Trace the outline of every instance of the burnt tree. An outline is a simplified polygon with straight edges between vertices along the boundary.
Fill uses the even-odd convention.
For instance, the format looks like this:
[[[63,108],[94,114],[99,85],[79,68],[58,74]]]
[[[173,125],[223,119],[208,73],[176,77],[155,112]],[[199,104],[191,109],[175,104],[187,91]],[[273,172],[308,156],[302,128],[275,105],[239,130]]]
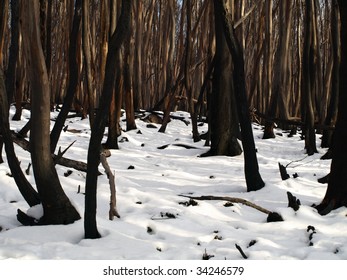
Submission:
[[[27,64],[29,68],[31,89],[34,94],[31,95],[31,125],[30,142],[31,158],[36,186],[42,202],[43,210],[43,216],[38,223],[43,224],[68,224],[80,219],[80,216],[66,195],[60,183],[50,151],[50,91],[45,59],[44,56],[40,39],[39,18],[39,5],[38,1],[25,1],[22,6],[22,20],[21,20],[23,35],[23,46],[26,53],[27,60]]]
[[[344,80],[347,75],[347,1],[342,0],[338,0],[340,10],[341,24],[340,34],[341,42],[341,55],[339,91],[339,104],[337,120],[333,140],[332,160],[331,165],[328,186],[325,196],[320,204],[316,207],[320,214],[324,215],[329,213],[332,210],[343,206],[347,206],[347,162],[346,158],[347,152],[347,147],[346,143],[347,139],[347,85]]]
[[[212,83],[212,93],[209,106],[209,124],[211,143],[211,147],[209,151],[201,156],[209,156],[220,155],[233,156],[240,155],[242,151],[237,138],[240,136],[238,115],[236,105],[236,101],[234,93],[233,94],[234,89],[232,73],[233,62],[231,57],[223,30],[221,15],[216,1],[214,1],[215,26],[216,40],[216,48],[214,68]]]
[[[222,19],[222,26],[225,36],[227,44],[233,60],[233,65],[234,67],[233,72],[234,92],[236,99],[239,119],[241,131],[242,143],[244,150],[244,157],[245,175],[247,187],[247,191],[255,191],[263,188],[265,184],[262,179],[259,170],[253,134],[249,112],[249,108],[247,100],[244,66],[243,49],[238,40],[235,34],[235,32],[231,18],[222,0],[215,1],[216,15]]]
[[[117,26],[110,39],[109,44],[106,62],[105,75],[104,83],[100,100],[99,109],[95,117],[95,121],[92,129],[88,152],[87,175],[86,182],[85,208],[84,219],[85,238],[90,238],[92,239],[101,237],[99,232],[98,232],[96,220],[97,198],[97,188],[98,166],[100,162],[101,143],[104,133],[109,111],[109,105],[111,101],[114,88],[114,79],[116,72],[116,57],[130,29],[131,19],[131,1],[123,0],[122,3],[121,14],[117,23]]]

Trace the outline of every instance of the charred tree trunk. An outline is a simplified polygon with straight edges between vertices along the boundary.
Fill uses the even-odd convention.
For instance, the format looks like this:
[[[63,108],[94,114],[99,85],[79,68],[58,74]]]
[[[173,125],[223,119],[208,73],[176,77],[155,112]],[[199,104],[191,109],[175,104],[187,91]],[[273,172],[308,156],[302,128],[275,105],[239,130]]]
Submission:
[[[254,140],[252,128],[249,113],[249,107],[247,103],[247,99],[245,79],[244,68],[243,50],[236,37],[231,21],[228,17],[227,11],[223,3],[223,0],[218,0],[215,7],[217,11],[216,15],[222,19],[222,25],[229,50],[232,56],[234,68],[233,72],[234,90],[237,102],[238,112],[240,124],[242,141],[244,151],[245,171],[245,175],[247,187],[247,191],[255,191],[263,188],[265,184],[260,176]]]
[[[341,57],[339,91],[339,104],[337,120],[333,140],[332,160],[328,185],[327,190],[322,202],[316,207],[320,214],[324,215],[329,213],[332,210],[343,206],[347,206],[347,163],[346,159],[347,151],[347,110],[346,106],[347,102],[347,85],[344,80],[347,76],[347,1],[342,0],[338,0],[340,10],[341,22],[340,39],[341,37]]]
[[[228,48],[223,30],[220,7],[218,7],[217,1],[214,1],[215,24],[216,40],[216,45],[215,64],[212,83],[212,95],[210,99],[209,111],[211,147],[210,151],[202,156],[219,155],[234,156],[242,154],[242,150],[238,142],[237,138],[239,135],[239,122],[233,85],[232,68],[232,58]]]
[[[123,73],[125,102],[126,120],[126,129],[127,131],[136,129],[135,117],[134,104],[134,97],[132,77],[133,75],[133,65],[132,61],[131,52],[133,50],[133,46],[131,42],[131,32],[126,40],[124,48],[124,58]]]
[[[92,84],[93,79],[92,78],[92,69],[91,62],[92,64],[91,51],[90,36],[91,36],[90,32],[89,11],[89,5],[90,5],[89,1],[83,1],[82,5],[82,17],[83,15],[82,24],[82,39],[83,55],[86,74],[87,93],[88,101],[88,106],[90,125],[93,126],[94,122],[95,100],[94,92]]]
[[[340,52],[340,40],[339,27],[340,21],[339,10],[337,0],[332,0],[331,23],[331,41],[332,47],[333,65],[331,82],[330,99],[326,117],[324,125],[329,126],[335,123],[338,109],[339,83],[339,78]],[[331,147],[333,130],[324,130],[323,133],[321,146],[324,148]]]
[[[0,65],[2,68],[3,62],[3,57],[5,37],[5,32],[7,24],[8,13],[9,1],[7,0],[2,0],[0,4]]]
[[[30,69],[30,79],[32,91],[31,114],[31,119],[32,123],[30,136],[31,154],[32,163],[36,186],[42,202],[43,210],[43,216],[40,220],[40,224],[68,224],[80,219],[80,216],[64,192],[59,180],[50,151],[50,139],[49,135],[50,127],[50,93],[46,65],[40,40],[39,19],[39,8],[38,1],[24,1],[22,8],[23,8],[22,15],[23,44],[27,57],[27,64]]]
[[[89,142],[86,185],[84,224],[85,234],[85,238],[99,238],[100,236],[97,227],[96,219],[97,199],[97,188],[98,166],[100,162],[101,143],[105,128],[109,109],[109,105],[111,101],[114,88],[114,80],[116,69],[116,57],[129,31],[131,22],[131,1],[122,0],[122,5],[121,14],[115,31],[110,38],[106,64],[105,78],[101,97],[99,109],[96,115],[95,122],[92,128],[90,143]]]
[[[313,30],[314,26],[313,22],[314,10],[315,9],[314,0],[306,0],[305,27],[305,32],[303,56],[303,79],[302,83],[303,87],[303,104],[302,104],[304,111],[302,115],[305,124],[304,128],[305,142],[305,148],[308,155],[312,155],[318,152],[316,146],[316,140],[314,124],[315,120],[314,101],[314,91],[316,84],[316,58],[314,53],[316,48],[315,41],[313,37],[314,32]]]
[[[16,85],[16,66],[18,58],[19,52],[19,1],[11,1],[11,41],[9,57],[9,61],[7,70],[6,81],[6,87],[8,99],[9,103],[12,102],[15,92],[16,88],[15,83]],[[16,108],[16,113],[13,117],[13,120],[19,120],[21,115],[21,108]]]
[[[185,82],[185,89],[187,94],[188,100],[188,106],[192,122],[192,131],[194,143],[200,141],[200,138],[198,130],[197,119],[197,114],[194,107],[192,88],[189,72],[192,53],[191,34],[191,15],[192,11],[191,6],[191,2],[190,0],[186,0],[187,11],[187,15],[186,20],[187,18],[186,35],[186,42],[185,49],[186,47],[185,58],[184,78]]]
[[[34,189],[26,178],[21,168],[20,169],[20,164],[16,156],[11,135],[9,121],[8,104],[6,91],[5,86],[4,74],[0,66],[0,130],[2,137],[4,141],[8,164],[10,168],[11,172],[20,192],[29,205],[29,206],[33,206],[38,204],[41,202],[38,193]]]

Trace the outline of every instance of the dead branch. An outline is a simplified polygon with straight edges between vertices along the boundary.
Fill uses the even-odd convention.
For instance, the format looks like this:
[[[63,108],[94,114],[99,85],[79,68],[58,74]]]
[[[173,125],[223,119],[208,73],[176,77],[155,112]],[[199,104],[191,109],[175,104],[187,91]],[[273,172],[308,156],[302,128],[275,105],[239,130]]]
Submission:
[[[55,160],[58,160],[63,157],[63,156],[68,150],[76,141],[76,140],[74,141],[66,148],[62,151],[61,152],[61,147],[59,147],[58,154]]]
[[[120,218],[120,216],[116,208],[116,194],[115,177],[111,170],[106,158],[107,156],[108,155],[104,152],[103,151],[100,155],[100,160],[105,170],[107,176],[109,180],[110,188],[110,205],[109,216],[109,220],[113,220],[115,216],[118,218]]]
[[[196,200],[219,200],[228,201],[234,203],[239,203],[248,206],[257,210],[263,213],[268,214],[272,213],[272,212],[266,209],[251,202],[244,199],[239,198],[229,197],[211,196],[212,195],[206,196],[202,196],[198,197],[183,195],[178,195],[180,196]]]
[[[63,157],[58,158],[58,156],[53,154],[52,155],[53,159],[55,163],[66,167],[75,169],[80,171],[87,172],[87,164],[83,162],[65,158]],[[27,151],[30,152],[30,142],[25,139],[21,137],[17,133],[13,132],[12,133],[12,139],[14,143],[15,143],[22,148]],[[99,176],[103,173],[99,172]]]

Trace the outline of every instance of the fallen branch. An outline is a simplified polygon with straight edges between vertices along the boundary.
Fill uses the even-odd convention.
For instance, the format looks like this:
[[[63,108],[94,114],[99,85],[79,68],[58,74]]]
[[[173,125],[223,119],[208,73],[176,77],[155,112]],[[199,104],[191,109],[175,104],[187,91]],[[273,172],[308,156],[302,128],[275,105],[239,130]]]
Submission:
[[[100,155],[100,160],[105,170],[107,176],[109,180],[110,188],[110,194],[111,192],[110,199],[109,219],[109,220],[113,220],[115,216],[118,218],[120,218],[120,216],[116,208],[116,194],[115,177],[111,170],[106,158],[107,156],[108,155],[104,152],[103,151]]]
[[[52,154],[53,159],[55,163],[66,167],[75,169],[80,171],[87,172],[87,164],[83,162],[65,158],[54,154]],[[30,152],[30,142],[25,139],[21,137],[14,132],[12,132],[12,139],[14,143],[15,143],[22,148],[27,151]],[[99,172],[99,176],[103,173]]]
[[[209,196],[202,196],[198,197],[183,195],[179,195],[179,196],[188,198],[196,200],[221,200],[230,202],[234,203],[238,203],[243,204],[250,207],[255,209],[263,213],[268,214],[272,213],[272,212],[266,209],[251,202],[244,199],[231,197]]]

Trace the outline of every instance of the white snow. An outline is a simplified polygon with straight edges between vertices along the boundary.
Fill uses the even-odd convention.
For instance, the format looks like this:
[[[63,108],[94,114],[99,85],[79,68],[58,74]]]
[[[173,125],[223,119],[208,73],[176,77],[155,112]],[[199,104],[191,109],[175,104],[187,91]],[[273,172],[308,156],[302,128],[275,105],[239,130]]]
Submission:
[[[120,137],[119,150],[111,150],[111,156],[107,159],[111,169],[115,171],[117,192],[117,209],[122,218],[109,221],[108,216],[110,191],[108,180],[100,164],[99,168],[103,173],[98,180],[98,203],[97,222],[102,238],[94,240],[84,239],[83,219],[70,225],[22,226],[16,219],[17,208],[36,218],[43,214],[40,206],[30,208],[20,194],[13,179],[6,174],[10,172],[4,152],[4,162],[0,167],[0,259],[50,260],[54,259],[77,260],[201,260],[204,253],[214,256],[210,260],[243,260],[240,252],[236,249],[235,243],[241,247],[250,260],[343,260],[347,259],[347,237],[346,208],[338,209],[325,216],[320,216],[311,205],[320,203],[328,186],[317,183],[317,179],[327,174],[330,168],[330,161],[319,160],[326,150],[319,148],[319,153],[306,158],[303,142],[299,134],[289,139],[286,132],[275,130],[283,135],[269,140],[262,140],[262,129],[257,124],[253,126],[260,172],[267,186],[257,192],[246,192],[243,168],[243,155],[235,157],[222,156],[203,158],[198,156],[208,150],[203,141],[196,143],[192,141],[191,127],[178,120],[173,120],[169,123],[166,134],[158,133],[158,129],[147,128],[145,123],[137,119],[137,130],[122,133]],[[90,133],[88,120],[73,118],[67,120],[68,131],[62,132],[59,144],[63,149],[75,140],[75,144],[66,152],[65,157],[86,162]],[[68,178],[63,175],[69,168],[57,165],[62,187],[83,218],[84,201],[85,173],[74,170]],[[198,201],[198,206],[184,206],[190,200],[179,194],[196,196],[209,195],[235,197],[245,199],[282,215],[284,222],[266,223],[267,215],[245,205],[237,204],[225,208],[225,201]],[[288,207],[287,190],[300,199],[302,205],[297,212]],[[17,155],[24,171],[30,161],[29,153],[16,146]],[[285,181],[281,180],[277,162],[286,165],[294,161],[286,168],[291,178]],[[11,122],[12,129],[20,129],[26,122],[31,114],[25,110],[21,122]],[[186,144],[197,148],[187,149],[171,144]],[[309,225],[316,229],[310,241],[311,231],[306,231]],[[189,119],[189,115],[183,111],[174,113]],[[27,178],[35,186],[32,170]],[[198,127],[201,133],[207,130],[207,124]],[[165,150],[157,148],[169,144]],[[321,141],[317,134],[317,147]],[[291,177],[295,173],[299,174],[297,178]],[[81,133],[73,133],[74,128]],[[77,193],[80,185],[81,193]],[[54,112],[52,118],[58,113]],[[125,129],[124,119],[122,125]]]

